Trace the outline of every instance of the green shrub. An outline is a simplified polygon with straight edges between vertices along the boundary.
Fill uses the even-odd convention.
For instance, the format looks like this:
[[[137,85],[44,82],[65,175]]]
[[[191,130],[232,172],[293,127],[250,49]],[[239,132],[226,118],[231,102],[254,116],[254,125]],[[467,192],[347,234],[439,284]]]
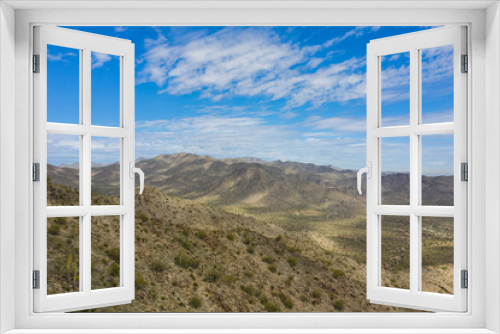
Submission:
[[[118,247],[112,247],[114,248],[107,249],[105,252],[107,256],[117,263],[120,263],[120,248]]]
[[[344,271],[339,269],[333,269],[332,272],[333,277],[337,279],[340,278],[342,278],[346,276]]]
[[[141,212],[136,212],[135,217],[137,219],[139,219],[143,221],[144,222],[148,221],[149,219],[149,218],[145,213]]]
[[[278,292],[278,296],[286,308],[291,309],[292,309],[294,305],[292,300],[291,298],[286,296],[284,293],[280,292],[279,294]]]
[[[188,300],[190,306],[196,309],[200,308],[202,305],[202,300],[198,297],[193,297]]]
[[[212,283],[217,281],[220,277],[221,276],[221,272],[215,269],[212,269],[208,271],[204,278],[204,281]]]
[[[255,252],[255,248],[253,246],[249,246],[248,248],[247,246],[247,252],[250,254],[254,254]]]
[[[268,302],[263,303],[263,305],[266,311],[269,312],[280,312],[281,310],[278,305],[277,305],[273,303],[268,301]]]
[[[229,285],[231,285],[237,281],[237,278],[235,276],[231,275],[225,275],[222,279],[223,282]]]
[[[231,241],[234,241],[235,237],[234,234],[230,233],[227,235],[227,239]]]
[[[268,266],[268,270],[269,270],[274,273],[277,271],[277,267],[276,264],[271,264]]]
[[[321,296],[321,292],[318,290],[313,290],[312,292],[312,296],[315,298],[320,298]]]
[[[140,273],[136,271],[135,274],[135,286],[137,290],[144,290],[145,288],[148,284],[148,282],[144,279]]]
[[[289,276],[285,281],[285,285],[287,286],[291,286],[291,284],[293,280],[293,276]]]
[[[334,308],[339,311],[343,311],[345,306],[344,301],[345,300],[335,300],[333,304]]]
[[[185,268],[191,268],[195,269],[199,267],[200,260],[199,260],[195,258],[191,258],[184,254],[181,253],[174,257],[174,263],[179,266]]]
[[[274,257],[270,256],[264,256],[262,259],[263,262],[270,264],[274,263],[276,261]]]
[[[257,291],[254,287],[250,286],[241,285],[240,288],[243,291],[249,295],[253,296],[257,295]]]
[[[112,263],[109,269],[109,275],[115,277],[119,276],[120,274],[120,266],[116,263]]]
[[[288,257],[287,261],[288,263],[291,267],[295,267],[297,265],[297,261],[295,257],[289,256],[291,257]]]
[[[158,260],[151,262],[150,269],[153,271],[158,273],[162,272],[166,269],[166,265],[162,262]]]
[[[196,232],[196,235],[199,239],[204,240],[209,237],[208,236],[208,235],[206,231],[200,230]]]

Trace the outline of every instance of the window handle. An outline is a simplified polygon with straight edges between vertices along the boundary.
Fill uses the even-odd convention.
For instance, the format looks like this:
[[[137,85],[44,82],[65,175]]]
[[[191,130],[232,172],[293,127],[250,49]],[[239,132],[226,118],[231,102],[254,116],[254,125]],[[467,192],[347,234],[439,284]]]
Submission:
[[[365,173],[367,173],[367,178],[371,178],[371,162],[368,162],[366,167],[360,169],[357,174],[357,189],[360,195],[362,194],[361,185],[362,175]]]
[[[131,161],[129,165],[130,177],[132,179],[134,179],[136,173],[139,175],[140,179],[140,190],[139,194],[142,195],[144,188],[144,172],[139,168],[135,167],[135,165],[133,161]]]

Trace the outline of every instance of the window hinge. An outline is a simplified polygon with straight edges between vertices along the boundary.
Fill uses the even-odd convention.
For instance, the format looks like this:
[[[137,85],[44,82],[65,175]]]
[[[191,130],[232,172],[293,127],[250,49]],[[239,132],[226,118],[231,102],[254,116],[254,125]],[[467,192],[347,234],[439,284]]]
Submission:
[[[33,273],[33,278],[32,276],[33,281],[32,285],[33,289],[40,289],[40,271],[38,270],[34,270]]]
[[[461,270],[461,288],[463,289],[467,289],[468,287],[468,271],[466,270]]]
[[[33,166],[33,181],[35,182],[39,182],[40,180],[40,164],[38,163],[34,163]]]
[[[40,73],[40,55],[36,54],[34,54],[33,57],[33,73]]]
[[[461,73],[468,73],[468,55],[462,54],[461,57]]]
[[[468,181],[468,164],[466,163],[461,163],[461,181]]]

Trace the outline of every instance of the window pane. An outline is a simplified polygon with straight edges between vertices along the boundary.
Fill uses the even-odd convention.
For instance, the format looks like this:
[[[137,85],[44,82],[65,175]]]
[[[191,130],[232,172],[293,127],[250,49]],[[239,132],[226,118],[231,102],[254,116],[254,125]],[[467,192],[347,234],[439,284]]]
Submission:
[[[92,253],[91,258],[92,264],[91,277],[91,287],[93,290],[120,286],[120,261],[121,257],[120,238],[120,216],[104,216],[100,217],[91,217],[91,223]]]
[[[381,57],[381,109],[382,127],[395,126],[402,126],[410,124],[410,99],[409,95],[410,89],[410,56],[409,52],[402,53],[384,56]]]
[[[74,135],[53,134],[49,133],[47,136],[47,206],[75,206],[79,205],[79,184],[80,168],[79,164],[80,150],[80,136]]]
[[[422,149],[422,205],[454,206],[454,138],[453,134],[442,134],[440,135],[425,135],[421,137]]]
[[[120,190],[121,170],[120,166],[121,156],[121,138],[92,137],[91,157],[92,167],[92,192],[91,199],[92,205],[120,205]]]
[[[454,219],[446,217],[421,217],[422,249],[422,291],[443,293],[448,294],[453,294],[454,288],[453,280],[454,276]]]
[[[120,57],[96,52],[92,52],[91,95],[91,121],[92,125],[120,127]]]
[[[422,123],[430,123],[453,122],[454,118],[453,112],[454,108],[454,80],[453,45],[452,45],[421,50],[421,57],[422,103],[421,107],[422,113]]]
[[[80,50],[51,45],[47,45],[47,122],[78,124],[80,123]]]
[[[80,217],[59,217],[57,218],[47,218],[47,295],[79,291],[79,254]]]
[[[396,288],[409,289],[410,276],[410,217],[404,216],[381,216],[381,223],[382,239],[381,244],[382,256],[381,260],[382,266],[382,276],[381,285],[385,287],[391,287]]]
[[[397,137],[393,138],[381,138],[381,181],[382,205],[409,205],[409,200],[410,182],[409,178],[410,158],[410,142],[409,137]]]

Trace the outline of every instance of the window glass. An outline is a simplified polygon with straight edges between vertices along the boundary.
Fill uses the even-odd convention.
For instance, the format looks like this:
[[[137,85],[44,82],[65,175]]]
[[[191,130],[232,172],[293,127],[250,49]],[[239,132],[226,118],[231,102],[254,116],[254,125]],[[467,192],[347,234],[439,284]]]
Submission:
[[[408,126],[410,122],[410,52],[404,52],[380,57],[381,67],[381,119],[383,127],[394,126]]]
[[[409,171],[410,165],[410,141],[409,137],[396,137],[392,138],[381,138],[381,205],[410,205],[410,175]]]
[[[47,294],[49,295],[80,291],[80,241],[80,217],[59,217],[57,218],[47,218]]]
[[[58,46],[51,45],[47,45],[47,122],[78,124],[80,123],[80,50]]]
[[[120,57],[92,51],[91,56],[92,67],[91,78],[91,121],[92,125],[120,127],[120,91],[121,87],[120,74]]]
[[[91,258],[92,263],[91,268],[91,286],[92,290],[101,289],[120,286],[120,268],[121,250],[120,241],[121,227],[120,216],[104,216],[100,217],[91,217],[91,232],[92,246]]]
[[[421,50],[421,78],[422,82],[421,103],[421,118],[423,124],[431,123],[454,122],[454,78],[453,45],[425,49]]]
[[[421,217],[422,263],[422,291],[449,294],[453,294],[454,288],[454,228],[454,219],[446,217]]]
[[[92,185],[91,200],[92,205],[120,205],[121,175],[121,138],[92,137],[91,152],[91,161],[92,165],[91,170]]]
[[[381,286],[405,289],[409,289],[410,279],[410,217],[406,216],[381,216],[381,223],[382,238],[381,243],[381,261],[382,269]]]
[[[75,206],[80,204],[80,191],[79,187],[80,183],[80,136],[74,135],[55,134],[49,133],[47,136],[47,206]]]

